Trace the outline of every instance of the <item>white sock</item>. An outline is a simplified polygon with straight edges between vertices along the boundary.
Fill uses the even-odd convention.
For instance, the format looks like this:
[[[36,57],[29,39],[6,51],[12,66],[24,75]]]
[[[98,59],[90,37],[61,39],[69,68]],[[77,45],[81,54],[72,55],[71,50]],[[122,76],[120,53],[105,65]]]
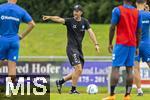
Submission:
[[[136,90],[138,91],[136,92],[140,93],[143,93],[142,89],[140,88]]]

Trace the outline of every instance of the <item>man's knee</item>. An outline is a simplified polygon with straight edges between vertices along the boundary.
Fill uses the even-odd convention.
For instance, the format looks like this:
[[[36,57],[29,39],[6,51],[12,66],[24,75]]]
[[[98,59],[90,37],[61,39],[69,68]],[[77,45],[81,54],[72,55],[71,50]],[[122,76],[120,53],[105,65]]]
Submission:
[[[0,68],[7,64],[7,61],[4,60],[0,60]]]
[[[134,70],[134,73],[140,73],[140,68],[136,66],[135,66],[133,70]]]
[[[75,70],[81,73],[82,73],[83,69],[81,64],[79,64],[75,66]]]
[[[113,67],[112,70],[111,74],[113,75],[111,76],[115,76],[119,75],[119,67]]]
[[[119,72],[120,67],[112,67],[112,71],[114,71]]]
[[[111,80],[115,82],[118,82],[119,78],[119,67],[113,67],[112,70]]]
[[[133,74],[133,67],[126,67],[127,76],[128,74],[131,75]]]

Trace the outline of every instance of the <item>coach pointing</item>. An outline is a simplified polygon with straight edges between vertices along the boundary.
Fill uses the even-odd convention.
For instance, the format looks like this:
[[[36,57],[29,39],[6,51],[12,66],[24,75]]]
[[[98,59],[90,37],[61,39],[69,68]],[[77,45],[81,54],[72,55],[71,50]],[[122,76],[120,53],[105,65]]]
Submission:
[[[72,88],[70,92],[70,94],[79,94],[79,92],[77,92],[76,88],[79,77],[81,76],[84,64],[84,59],[82,51],[82,41],[84,37],[86,29],[89,34],[89,35],[95,46],[97,52],[99,52],[99,45],[96,39],[96,37],[92,29],[91,28],[89,23],[85,18],[81,17],[83,13],[82,7],[79,5],[75,5],[73,11],[73,18],[61,18],[57,16],[43,16],[43,20],[47,20],[49,19],[55,22],[61,23],[65,25],[66,25],[67,29],[67,36],[68,40],[67,47],[67,55],[69,59],[71,65],[75,67],[74,68],[75,70],[73,72],[66,76],[61,80],[56,81],[56,84],[58,88],[58,92],[61,93],[62,84],[63,84],[67,81],[72,80]]]

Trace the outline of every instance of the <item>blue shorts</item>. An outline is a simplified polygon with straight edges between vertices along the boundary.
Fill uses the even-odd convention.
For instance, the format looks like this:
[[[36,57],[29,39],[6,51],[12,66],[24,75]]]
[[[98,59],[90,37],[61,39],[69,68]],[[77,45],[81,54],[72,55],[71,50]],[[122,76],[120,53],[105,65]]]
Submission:
[[[140,44],[139,49],[139,55],[135,57],[135,60],[139,62],[140,62],[141,58],[143,62],[145,62],[149,63],[150,61],[150,44]]]
[[[115,67],[119,67],[123,66],[130,67],[134,66],[134,59],[135,55],[136,47],[130,46],[126,46],[118,44],[116,44],[113,51],[112,59],[113,61],[112,62],[112,66]]]
[[[11,38],[1,37],[0,38],[0,60],[7,60],[11,61],[16,62],[18,61],[19,47],[20,43],[19,45],[19,37],[17,36],[15,36]]]

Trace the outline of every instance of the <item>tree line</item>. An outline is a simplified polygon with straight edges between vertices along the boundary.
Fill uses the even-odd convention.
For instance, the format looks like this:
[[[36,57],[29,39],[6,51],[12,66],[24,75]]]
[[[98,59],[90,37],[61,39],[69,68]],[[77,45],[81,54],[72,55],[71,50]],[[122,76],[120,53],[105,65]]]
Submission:
[[[41,20],[42,15],[56,15],[64,18],[68,17],[72,17],[72,9],[75,4],[79,4],[82,5],[84,12],[84,17],[88,19],[91,23],[109,23],[111,18],[111,14],[113,7],[118,5],[121,3],[119,3],[114,0],[18,0],[18,4],[24,8],[32,15],[33,19],[37,22],[42,22],[42,18]],[[4,2],[8,1],[6,0],[0,0],[1,3]]]

